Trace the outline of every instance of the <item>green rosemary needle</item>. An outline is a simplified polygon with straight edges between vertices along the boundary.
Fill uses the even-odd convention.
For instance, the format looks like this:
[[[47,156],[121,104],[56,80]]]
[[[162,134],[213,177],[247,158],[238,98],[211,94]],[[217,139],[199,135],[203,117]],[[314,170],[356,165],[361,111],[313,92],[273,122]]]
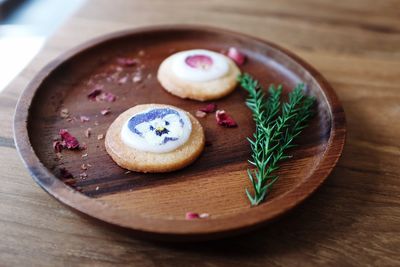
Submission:
[[[249,163],[256,168],[247,170],[248,176],[252,184],[254,193],[252,194],[246,187],[246,193],[251,205],[258,205],[264,200],[269,190],[279,178],[274,172],[279,168],[278,164],[280,161],[292,157],[286,154],[286,150],[294,146],[293,141],[307,125],[307,122],[312,115],[312,107],[315,101],[314,97],[305,96],[303,92],[304,84],[299,84],[289,93],[288,102],[281,104],[282,86],[275,87],[274,85],[270,85],[269,90],[269,96],[267,100],[264,91],[260,84],[248,74],[244,74],[239,77],[239,81],[241,85],[249,94],[246,104],[252,112],[256,127],[253,138],[248,138],[252,153]]]

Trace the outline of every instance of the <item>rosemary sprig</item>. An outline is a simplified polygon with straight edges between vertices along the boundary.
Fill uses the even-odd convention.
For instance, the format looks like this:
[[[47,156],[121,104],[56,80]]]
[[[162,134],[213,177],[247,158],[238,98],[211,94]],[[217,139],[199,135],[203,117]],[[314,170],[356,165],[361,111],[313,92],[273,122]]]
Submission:
[[[249,107],[253,114],[253,118],[256,124],[256,129],[252,139],[248,138],[252,152],[251,160],[248,162],[255,167],[253,170],[247,169],[248,176],[253,186],[254,195],[246,187],[246,193],[252,205],[258,205],[264,200],[269,190],[278,179],[279,177],[273,173],[279,168],[278,164],[280,161],[291,157],[284,152],[294,146],[293,141],[307,125],[307,121],[312,115],[312,107],[315,101],[314,97],[305,96],[303,93],[304,84],[298,84],[289,95],[288,102],[281,104],[282,87],[280,84],[277,88],[273,85],[269,85],[269,96],[267,100],[263,89],[257,81],[253,79],[250,75],[244,74],[239,77],[239,81],[242,87],[247,91],[249,95],[245,103]]]

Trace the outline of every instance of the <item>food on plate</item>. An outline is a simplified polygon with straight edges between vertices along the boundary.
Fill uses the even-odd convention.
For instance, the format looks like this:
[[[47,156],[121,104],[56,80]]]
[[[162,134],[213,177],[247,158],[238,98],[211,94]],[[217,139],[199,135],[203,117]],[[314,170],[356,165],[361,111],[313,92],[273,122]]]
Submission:
[[[238,67],[232,59],[220,53],[202,49],[196,49],[178,52],[165,59],[161,64],[158,70],[158,79],[163,88],[172,94],[182,98],[187,98],[202,101],[217,99],[227,95],[233,91],[237,84],[237,76],[241,73]]]
[[[153,104],[145,104],[143,105],[138,105],[129,109],[118,116],[108,129],[105,139],[105,146],[108,153],[115,162],[120,166],[129,170],[141,172],[168,172],[180,169],[194,162],[203,150],[205,143],[205,138],[203,128],[196,118],[184,110],[169,105]]]

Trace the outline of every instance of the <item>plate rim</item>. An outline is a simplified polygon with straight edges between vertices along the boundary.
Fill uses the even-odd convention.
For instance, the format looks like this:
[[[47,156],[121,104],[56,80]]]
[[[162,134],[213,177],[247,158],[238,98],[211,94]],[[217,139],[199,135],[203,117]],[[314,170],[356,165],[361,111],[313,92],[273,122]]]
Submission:
[[[313,67],[294,53],[269,41],[246,34],[214,27],[198,25],[160,25],[134,28],[110,33],[91,39],[66,51],[58,56],[41,69],[29,83],[19,97],[14,116],[14,138],[17,150],[25,166],[34,180],[48,193],[62,203],[95,219],[130,230],[138,234],[159,239],[176,240],[200,240],[220,237],[249,230],[271,221],[282,215],[300,204],[314,192],[326,179],[336,165],[342,153],[346,137],[346,121],[343,108],[334,90],[324,77]],[[319,85],[328,105],[332,121],[331,126],[331,132],[326,149],[314,171],[311,175],[289,191],[273,199],[266,205],[260,205],[230,216],[205,220],[172,220],[146,217],[134,214],[126,216],[114,209],[109,209],[112,205],[103,203],[97,199],[91,198],[80,193],[66,185],[54,175],[43,165],[33,149],[28,133],[27,125],[30,115],[29,111],[34,97],[41,84],[48,76],[65,62],[102,43],[127,36],[149,32],[172,31],[184,31],[191,30],[236,36],[263,43],[285,54],[306,70]]]

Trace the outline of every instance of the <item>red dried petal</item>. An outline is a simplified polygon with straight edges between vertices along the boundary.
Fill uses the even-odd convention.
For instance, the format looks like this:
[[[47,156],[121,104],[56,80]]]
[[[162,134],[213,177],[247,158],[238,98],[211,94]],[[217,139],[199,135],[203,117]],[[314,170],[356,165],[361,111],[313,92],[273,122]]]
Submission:
[[[90,121],[90,118],[87,116],[82,115],[81,117],[80,115],[80,121],[82,122],[86,122]]]
[[[61,129],[59,132],[60,135],[63,142],[64,142],[64,146],[68,149],[75,149],[79,148],[79,143],[77,139],[73,136],[65,129]]]
[[[240,65],[244,64],[244,63],[246,59],[245,55],[238,50],[238,49],[234,47],[230,47],[228,51],[228,57],[232,59],[236,64],[240,66]]]
[[[200,55],[195,55],[189,56],[185,59],[185,63],[189,66],[193,68],[203,69],[207,69],[211,67],[213,63],[213,62],[212,58],[206,55],[204,55],[198,54]]]
[[[208,105],[204,107],[199,109],[199,110],[204,112],[206,113],[210,113],[214,112],[217,108],[217,105],[215,103],[212,103],[208,104]]]
[[[65,168],[60,168],[60,174],[61,178],[65,179],[69,178],[73,178],[73,175]]]
[[[237,124],[232,117],[227,114],[224,110],[217,110],[216,113],[216,119],[218,124],[225,127],[230,128],[237,127]]]
[[[60,153],[64,147],[64,143],[62,141],[56,140],[58,141],[54,141],[53,144],[54,151],[57,153]]]
[[[118,64],[123,65],[121,66],[129,67],[139,64],[140,62],[139,60],[135,58],[120,57],[118,58],[117,59]]]
[[[102,89],[96,88],[92,90],[87,96],[90,100],[95,101],[96,101],[97,96],[98,96],[102,93]]]
[[[185,217],[187,221],[188,220],[198,219],[200,218],[198,213],[191,212],[187,212]]]

